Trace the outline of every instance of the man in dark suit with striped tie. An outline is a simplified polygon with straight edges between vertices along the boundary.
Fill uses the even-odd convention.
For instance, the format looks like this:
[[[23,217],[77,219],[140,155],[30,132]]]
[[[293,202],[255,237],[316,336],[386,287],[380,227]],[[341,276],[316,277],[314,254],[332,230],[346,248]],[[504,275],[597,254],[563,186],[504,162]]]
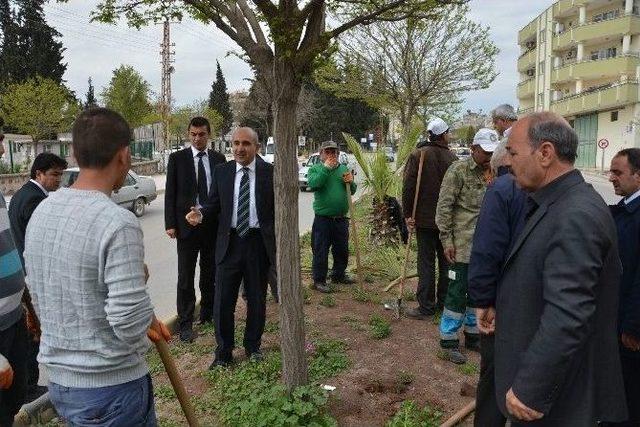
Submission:
[[[215,263],[215,230],[217,225],[213,217],[197,227],[193,227],[186,222],[185,216],[193,205],[198,206],[206,202],[212,182],[213,169],[216,165],[227,161],[221,153],[207,148],[211,131],[209,121],[203,117],[196,117],[190,120],[188,135],[192,146],[171,154],[168,161],[165,197],[165,229],[169,237],[177,240],[178,266],[177,297],[178,327],[181,341],[190,342],[194,338],[192,326],[196,299],[194,285],[196,263],[200,255],[200,291],[201,295],[200,318],[201,323],[213,322]]]
[[[232,352],[234,347],[234,314],[240,283],[244,282],[247,299],[247,318],[243,345],[247,357],[256,360],[262,359],[260,348],[265,323],[267,282],[269,270],[275,259],[273,167],[256,155],[258,148],[258,136],[252,128],[243,127],[237,129],[232,135],[232,147],[235,161],[217,166],[213,174],[213,183],[209,200],[201,209],[194,207],[186,217],[187,221],[194,226],[210,218],[217,218],[218,226],[216,242],[216,288],[214,310],[217,346],[215,359],[211,367],[229,365],[233,360]]]

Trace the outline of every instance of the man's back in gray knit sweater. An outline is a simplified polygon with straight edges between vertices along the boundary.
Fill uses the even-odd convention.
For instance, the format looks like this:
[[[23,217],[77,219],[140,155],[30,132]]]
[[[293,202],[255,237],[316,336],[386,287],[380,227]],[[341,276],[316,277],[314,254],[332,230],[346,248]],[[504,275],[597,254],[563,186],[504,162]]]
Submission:
[[[42,334],[38,361],[46,365],[51,382],[67,387],[95,388],[125,383],[142,377],[149,372],[142,354],[149,348],[146,333],[152,321],[153,310],[145,283],[143,235],[138,221],[132,213],[118,206],[101,192],[62,188],[52,194],[37,207],[28,225],[24,253],[28,284],[41,325]]]

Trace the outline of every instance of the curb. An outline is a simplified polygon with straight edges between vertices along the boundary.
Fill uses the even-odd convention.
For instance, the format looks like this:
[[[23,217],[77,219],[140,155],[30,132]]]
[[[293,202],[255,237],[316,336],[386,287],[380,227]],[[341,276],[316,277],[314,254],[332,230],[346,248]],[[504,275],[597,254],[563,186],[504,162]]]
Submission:
[[[19,412],[14,418],[14,427],[21,427],[46,424],[53,419],[58,416],[49,398],[49,393],[47,392],[34,401],[23,405]],[[178,316],[174,315],[164,322],[173,335],[176,333],[177,327]],[[199,315],[200,301],[198,300],[195,307],[194,314],[194,319]],[[148,351],[154,351],[153,345]]]

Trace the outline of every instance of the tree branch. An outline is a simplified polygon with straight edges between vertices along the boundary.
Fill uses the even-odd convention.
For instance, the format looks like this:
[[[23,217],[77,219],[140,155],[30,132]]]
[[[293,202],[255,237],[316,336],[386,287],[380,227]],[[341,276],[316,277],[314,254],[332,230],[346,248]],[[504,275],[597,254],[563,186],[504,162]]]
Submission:
[[[237,0],[237,4],[238,4],[244,16],[250,25],[255,37],[256,42],[259,44],[268,45],[266,38],[260,26],[256,16],[253,10],[249,6],[245,0]]]

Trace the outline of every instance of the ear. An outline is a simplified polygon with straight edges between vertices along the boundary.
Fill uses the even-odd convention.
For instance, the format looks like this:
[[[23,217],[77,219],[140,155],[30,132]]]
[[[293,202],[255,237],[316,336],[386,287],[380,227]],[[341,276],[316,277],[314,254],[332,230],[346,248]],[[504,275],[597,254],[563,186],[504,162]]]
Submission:
[[[537,151],[537,155],[540,160],[542,166],[548,167],[557,157],[555,147],[552,143],[547,141],[543,141]]]

